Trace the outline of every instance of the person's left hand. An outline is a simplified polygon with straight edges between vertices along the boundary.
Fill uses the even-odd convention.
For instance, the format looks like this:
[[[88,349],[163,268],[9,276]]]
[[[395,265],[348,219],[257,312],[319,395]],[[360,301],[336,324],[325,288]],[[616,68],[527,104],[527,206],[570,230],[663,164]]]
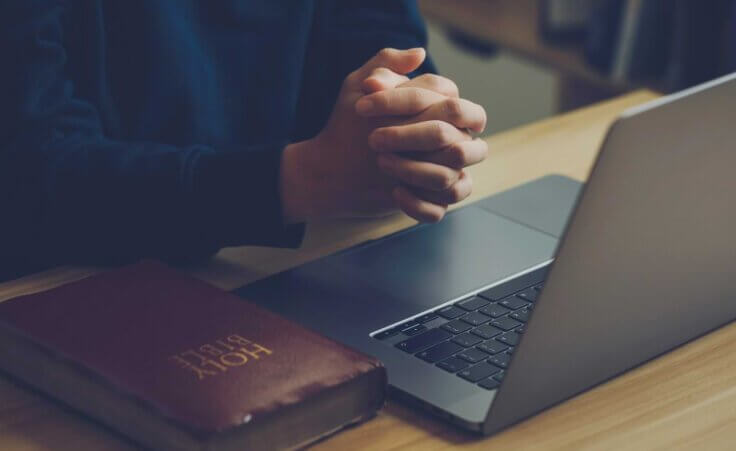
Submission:
[[[482,132],[486,122],[486,114],[482,107],[459,97],[457,86],[447,78],[432,74],[421,75],[411,80],[384,68],[377,68],[362,83],[365,96],[358,100],[355,107],[358,114],[369,117],[382,117],[387,125],[375,129],[370,137],[371,148],[380,153],[378,163],[383,172],[401,182],[394,191],[394,196],[400,208],[407,214],[421,221],[434,222],[442,218],[449,204],[459,202],[472,192],[472,180],[464,168],[484,160],[487,154],[487,144],[481,139],[473,139],[469,132]],[[427,177],[417,178],[416,174],[423,174]]]

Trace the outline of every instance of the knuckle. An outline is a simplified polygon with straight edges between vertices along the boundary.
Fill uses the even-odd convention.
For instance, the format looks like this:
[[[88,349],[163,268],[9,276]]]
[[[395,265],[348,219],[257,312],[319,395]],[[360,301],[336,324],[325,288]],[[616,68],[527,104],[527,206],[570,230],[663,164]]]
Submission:
[[[384,67],[377,67],[371,71],[371,77],[387,79],[391,79],[394,74],[394,72]]]
[[[391,71],[386,68],[382,67],[374,68],[371,72],[371,76],[383,77],[384,76],[390,75]]]
[[[382,48],[377,54],[378,57],[381,58],[386,58],[391,56],[394,50],[395,49],[389,48]]]
[[[454,185],[455,179],[454,175],[451,170],[443,170],[436,175],[434,183],[435,183],[435,188],[439,190],[449,190]]]
[[[443,145],[448,145],[452,143],[452,137],[454,133],[454,127],[448,123],[443,121],[434,121],[432,125],[434,137],[438,144]]]
[[[449,146],[446,151],[449,160],[449,164],[456,168],[460,168],[466,166],[468,162],[466,152],[462,144],[460,143]]]
[[[439,76],[435,74],[423,74],[416,78],[419,79],[426,85],[435,87],[438,86],[438,82]]]
[[[447,95],[456,97],[459,91],[456,84],[451,80],[445,77],[439,75],[433,74],[426,74],[425,84],[426,83],[433,88],[432,89],[439,93]]]
[[[406,94],[406,98],[407,106],[410,110],[415,111],[419,111],[422,107],[422,103],[423,103],[421,94],[418,90],[410,89],[412,90],[407,90]]]
[[[433,87],[434,88],[440,88],[444,86],[444,83],[443,78],[445,78],[435,74],[427,74],[424,76],[426,80],[424,80],[428,85]]]
[[[450,202],[453,203],[459,202],[459,201],[463,200],[465,196],[461,186],[460,187],[458,183],[456,183],[448,189],[449,197]]]
[[[374,105],[374,108],[378,111],[384,111],[390,107],[390,101],[387,97],[385,92],[380,92],[374,94],[370,96],[370,98]]]
[[[462,118],[463,114],[463,107],[462,103],[459,99],[455,98],[449,98],[444,101],[443,108],[445,116],[451,121],[457,121]]]

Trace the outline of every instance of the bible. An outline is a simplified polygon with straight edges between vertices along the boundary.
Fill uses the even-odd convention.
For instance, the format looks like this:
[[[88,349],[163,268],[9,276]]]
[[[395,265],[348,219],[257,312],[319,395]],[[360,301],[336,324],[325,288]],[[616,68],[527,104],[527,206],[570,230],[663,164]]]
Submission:
[[[319,335],[233,295],[151,260],[99,274],[41,293],[19,297],[0,303],[0,369],[152,449],[201,450],[285,449],[303,446],[343,427],[372,417],[383,404],[386,386],[386,373],[380,362]]]

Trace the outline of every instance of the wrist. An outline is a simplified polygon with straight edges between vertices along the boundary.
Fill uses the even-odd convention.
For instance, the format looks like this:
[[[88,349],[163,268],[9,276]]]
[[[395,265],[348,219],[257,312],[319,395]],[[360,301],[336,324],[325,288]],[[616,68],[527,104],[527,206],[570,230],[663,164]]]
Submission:
[[[301,223],[313,218],[314,214],[312,204],[314,187],[311,181],[310,172],[306,163],[306,157],[314,145],[312,139],[287,145],[282,152],[280,172],[280,192],[283,217],[286,223]]]

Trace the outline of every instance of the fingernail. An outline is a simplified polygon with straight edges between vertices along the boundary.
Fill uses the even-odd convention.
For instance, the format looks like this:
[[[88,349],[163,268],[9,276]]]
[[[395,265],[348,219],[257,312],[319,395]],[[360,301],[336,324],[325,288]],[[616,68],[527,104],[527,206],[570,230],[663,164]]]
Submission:
[[[408,52],[415,53],[424,52],[424,48],[420,47],[414,47],[416,48],[411,48],[407,50]]]
[[[363,97],[357,101],[356,105],[356,109],[357,113],[362,114],[366,114],[371,112],[374,106],[374,102],[369,98]]]

